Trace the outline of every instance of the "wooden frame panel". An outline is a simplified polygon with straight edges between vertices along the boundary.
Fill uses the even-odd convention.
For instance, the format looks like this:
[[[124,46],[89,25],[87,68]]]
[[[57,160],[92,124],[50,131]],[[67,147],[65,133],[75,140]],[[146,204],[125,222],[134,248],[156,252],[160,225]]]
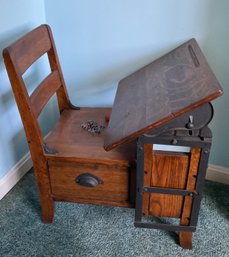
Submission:
[[[7,49],[10,53],[11,57],[13,61],[17,67],[17,71],[22,75],[36,60],[51,49],[51,42],[49,36],[48,31],[46,26],[41,26],[27,34],[26,38],[24,37],[23,37],[18,40]]]
[[[34,112],[35,117],[38,117],[41,112],[47,103],[48,101],[59,88],[61,85],[61,81],[59,75],[60,74],[56,71],[54,71],[48,75],[34,91],[30,97],[30,101],[32,109],[33,114]]]
[[[190,159],[188,154],[168,152],[158,151],[154,151],[152,158],[151,186],[166,188],[185,189]],[[150,194],[149,209],[149,214],[159,217],[169,217],[180,218],[181,216],[184,196],[175,195],[159,194],[154,193]]]

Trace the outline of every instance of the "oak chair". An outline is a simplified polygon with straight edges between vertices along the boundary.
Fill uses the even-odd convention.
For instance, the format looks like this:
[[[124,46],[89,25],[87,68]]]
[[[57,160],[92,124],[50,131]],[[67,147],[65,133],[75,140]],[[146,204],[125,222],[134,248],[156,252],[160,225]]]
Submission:
[[[52,223],[54,215],[54,201],[67,201],[83,203],[91,203],[118,206],[132,206],[130,189],[132,184],[131,179],[134,171],[135,149],[135,144],[126,144],[112,151],[107,152],[103,149],[104,137],[104,133],[94,135],[89,133],[81,128],[82,121],[89,120],[95,120],[102,125],[107,126],[105,117],[112,111],[108,108],[81,108],[73,106],[70,102],[60,65],[51,30],[48,25],[41,25],[18,40],[3,51],[4,61],[13,90],[27,137],[38,187],[42,211],[42,220],[46,223]],[[31,95],[29,95],[23,79],[23,75],[28,68],[38,59],[47,52],[51,72],[38,86]],[[49,100],[55,93],[57,97],[60,117],[54,128],[44,141],[38,122],[38,118],[41,112]]]

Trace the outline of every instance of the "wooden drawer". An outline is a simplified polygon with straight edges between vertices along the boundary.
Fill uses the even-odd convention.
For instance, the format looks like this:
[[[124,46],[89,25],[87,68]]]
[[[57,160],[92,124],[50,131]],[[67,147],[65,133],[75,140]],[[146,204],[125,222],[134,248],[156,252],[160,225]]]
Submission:
[[[66,161],[64,164],[60,162],[56,163],[49,163],[50,177],[52,192],[54,199],[62,201],[73,201],[87,203],[92,203],[112,205],[129,206],[129,188],[130,172],[130,168],[122,166],[113,165],[97,164],[78,164],[78,165],[71,163],[66,164]],[[83,186],[76,182],[77,178],[83,174],[90,174],[99,178],[103,182],[93,187]]]

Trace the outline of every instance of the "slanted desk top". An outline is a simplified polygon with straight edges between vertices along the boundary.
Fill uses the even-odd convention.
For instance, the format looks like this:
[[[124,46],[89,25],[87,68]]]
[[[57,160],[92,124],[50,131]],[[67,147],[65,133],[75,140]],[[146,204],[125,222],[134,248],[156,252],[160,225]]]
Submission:
[[[108,151],[123,143],[137,139],[141,135],[170,121],[175,118],[200,106],[211,101],[221,95],[223,91],[211,69],[208,64],[195,39],[192,39],[172,51],[120,81],[117,91],[114,104],[106,133],[104,144],[104,148]]]

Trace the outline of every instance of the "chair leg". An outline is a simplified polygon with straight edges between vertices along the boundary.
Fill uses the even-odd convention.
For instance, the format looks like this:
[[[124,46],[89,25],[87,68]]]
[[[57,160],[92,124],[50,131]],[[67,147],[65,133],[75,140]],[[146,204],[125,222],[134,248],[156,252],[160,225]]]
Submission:
[[[41,207],[41,218],[44,223],[52,223],[54,218],[54,202],[52,196],[51,190],[49,177],[48,175],[48,171],[45,166],[43,168],[41,164],[40,167],[35,168],[35,165],[34,167],[35,175],[37,183],[39,190],[39,195]]]
[[[181,247],[185,249],[192,249],[192,232],[179,232],[179,242]]]
[[[47,196],[46,199],[41,199],[41,216],[42,222],[48,224],[53,223],[54,217],[54,211],[55,207],[54,202],[52,199],[47,199]]]

